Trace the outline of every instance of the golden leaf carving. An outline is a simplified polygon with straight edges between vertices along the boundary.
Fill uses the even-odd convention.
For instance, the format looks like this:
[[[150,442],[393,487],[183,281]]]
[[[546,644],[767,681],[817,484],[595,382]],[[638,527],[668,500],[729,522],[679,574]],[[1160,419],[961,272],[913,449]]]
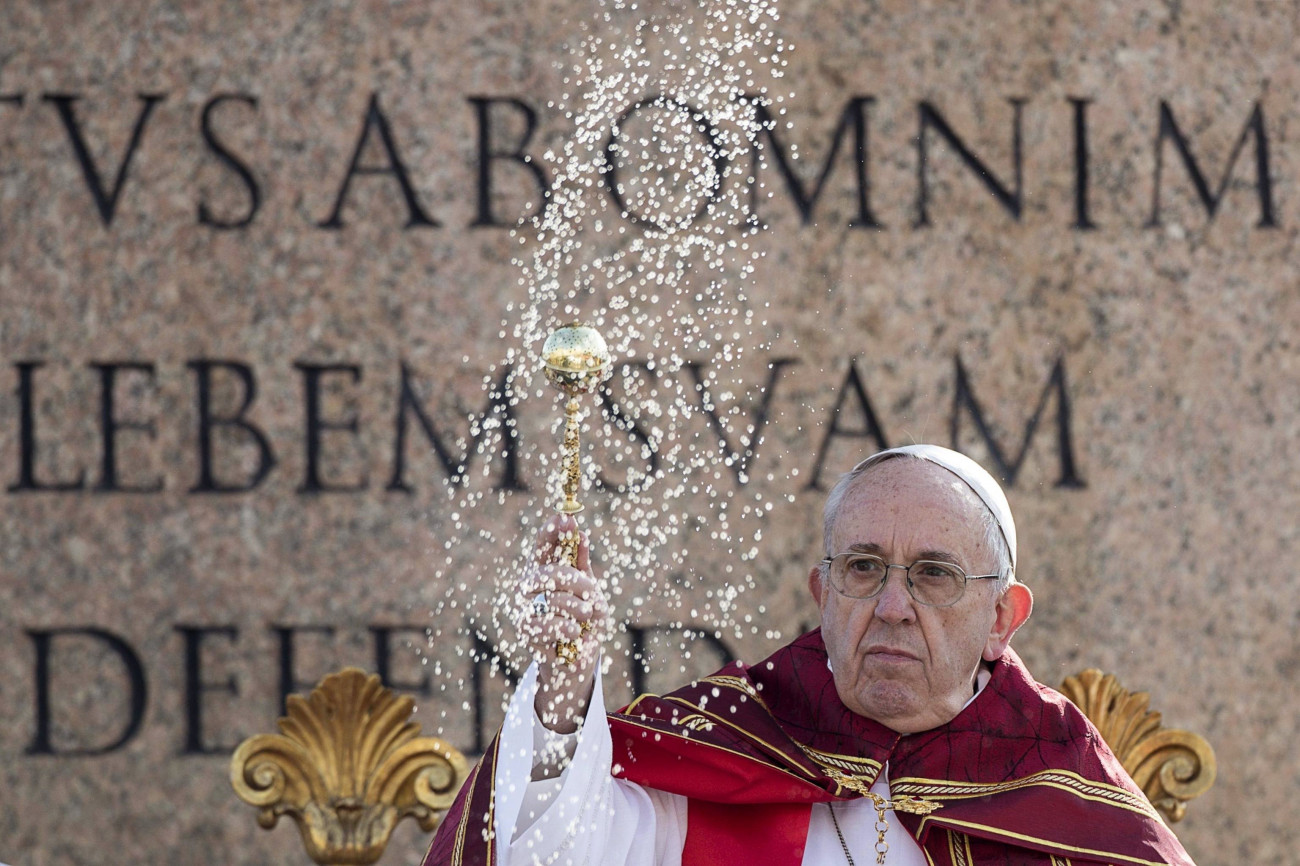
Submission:
[[[409,697],[397,697],[374,676],[349,667],[324,678],[306,700],[296,694],[287,699],[287,715],[277,722],[282,733],[256,735],[243,741],[232,756],[231,781],[239,798],[259,808],[258,823],[269,830],[285,813],[296,821],[308,853],[317,864],[367,866],[378,861],[396,824],[405,817],[415,818],[423,831],[433,831],[442,812],[450,806],[467,774],[466,760],[458,751],[440,739],[420,736],[420,725],[410,719],[415,702]]]
[[[1060,690],[1088,716],[1122,764],[1155,807],[1174,823],[1184,818],[1187,802],[1208,790],[1216,779],[1217,765],[1213,749],[1204,738],[1192,732],[1162,727],[1160,713],[1149,710],[1149,695],[1144,692],[1128,692],[1114,676],[1095,669],[1089,669],[1064,681]]]

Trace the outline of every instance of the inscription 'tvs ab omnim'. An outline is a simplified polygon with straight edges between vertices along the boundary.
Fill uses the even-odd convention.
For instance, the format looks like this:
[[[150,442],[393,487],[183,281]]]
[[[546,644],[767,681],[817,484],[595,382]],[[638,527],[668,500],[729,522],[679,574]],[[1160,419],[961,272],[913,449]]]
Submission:
[[[794,121],[798,105],[787,106],[777,117],[759,97],[751,97],[760,130],[745,179],[754,216],[771,220],[783,205],[761,214],[761,185],[792,206],[805,227],[828,219],[817,210],[827,200],[853,203],[836,209],[851,228],[866,230],[904,222],[917,230],[933,224],[936,180],[961,167],[965,182],[982,186],[990,195],[989,213],[1019,224],[1026,217],[1024,114],[1031,111],[1068,114],[1067,134],[1038,145],[1070,173],[1071,189],[1056,218],[1062,226],[1085,232],[1115,221],[1115,214],[1098,214],[1090,199],[1094,163],[1104,163],[1091,144],[1089,109],[1098,97],[1070,97],[1059,103],[1038,103],[1016,96],[994,98],[999,107],[974,114],[1003,118],[998,133],[954,127],[943,113],[956,103],[981,101],[981,94],[960,94],[945,108],[936,100],[915,101],[915,123],[898,124],[907,135],[883,146],[914,164],[916,182],[906,199],[880,205],[872,200],[872,157],[869,132],[877,95],[850,94],[832,121]],[[42,142],[62,131],[68,150],[33,150],[8,171],[6,183],[25,183],[24,159],[74,159],[103,226],[110,228],[125,199],[133,208],[148,208],[150,190],[131,178],[137,152],[157,123],[198,124],[192,146],[172,150],[167,158],[195,168],[212,165],[215,183],[195,191],[196,223],[219,231],[253,226],[263,208],[271,171],[230,142],[253,135],[277,142],[295,139],[268,129],[257,93],[219,93],[197,106],[176,104],[165,92],[137,94],[133,122],[121,95],[50,94],[0,93],[0,114],[13,136]],[[444,173],[473,188],[473,228],[511,228],[548,207],[552,171],[533,142],[542,117],[523,96],[466,96],[466,108],[430,107],[430,118],[390,117],[377,91],[370,94],[356,137],[349,138],[353,118],[317,118],[316,129],[333,130],[351,144],[349,159],[341,149],[319,200],[333,203],[309,219],[316,229],[338,231],[352,220],[392,221],[393,207],[373,214],[347,204],[358,184],[378,184],[404,206],[406,219],[393,227],[434,229],[444,225],[427,200],[441,193],[409,166],[428,164],[430,155],[409,144],[411,125],[467,126],[474,156],[463,172]],[[1125,134],[1154,143],[1154,170],[1145,185],[1150,195],[1142,225],[1151,229],[1163,224],[1162,187],[1180,173],[1165,170],[1165,155],[1175,156],[1208,220],[1214,220],[1243,152],[1250,146],[1259,228],[1278,228],[1263,103],[1251,105],[1230,152],[1205,154],[1183,130],[1242,124],[1242,117],[1216,119],[1180,105],[1181,123],[1171,102],[1153,97],[1148,118],[1131,118]],[[618,126],[634,118],[654,121],[656,113],[683,112],[712,160],[723,160],[717,130],[706,112],[677,99],[649,93],[627,106],[611,124],[605,148],[610,168],[601,175],[603,190],[630,224],[653,229],[655,223],[628,206],[620,193],[631,171],[615,144]],[[121,151],[96,159],[107,149],[87,135],[85,118],[93,113],[121,118],[113,137],[128,139]],[[977,137],[1008,142],[999,154],[980,153],[969,143]],[[292,162],[297,151],[280,142],[286,152],[271,154],[276,166]],[[463,201],[471,189],[458,189],[449,195]],[[229,186],[215,205],[214,189]],[[726,193],[720,186],[709,193],[714,199]]]

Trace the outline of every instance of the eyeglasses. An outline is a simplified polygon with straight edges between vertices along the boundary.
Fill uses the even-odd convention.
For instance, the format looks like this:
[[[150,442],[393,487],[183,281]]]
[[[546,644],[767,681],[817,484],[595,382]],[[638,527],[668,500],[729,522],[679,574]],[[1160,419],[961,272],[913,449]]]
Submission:
[[[907,590],[915,601],[923,605],[941,607],[953,605],[963,596],[968,581],[1000,578],[1001,574],[968,575],[957,565],[942,561],[919,560],[907,566],[887,563],[879,556],[864,553],[846,552],[822,560],[828,567],[830,582],[833,588],[847,597],[865,599],[873,598],[884,590],[890,569],[896,568],[905,570]]]

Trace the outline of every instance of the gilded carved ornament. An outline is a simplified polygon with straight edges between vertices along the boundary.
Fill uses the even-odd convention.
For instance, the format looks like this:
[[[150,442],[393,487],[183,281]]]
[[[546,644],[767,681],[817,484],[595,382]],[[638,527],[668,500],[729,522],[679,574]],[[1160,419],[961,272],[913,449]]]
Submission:
[[[296,695],[287,698],[287,716],[277,720],[282,734],[261,734],[246,739],[236,750],[231,761],[231,781],[239,798],[259,808],[258,823],[269,830],[286,813],[296,821],[308,854],[321,866],[366,866],[378,861],[397,822],[411,816],[426,833],[436,828],[441,813],[451,805],[468,771],[463,755],[440,739],[420,736],[420,725],[410,719],[415,702],[409,697],[397,697],[374,676],[349,667],[322,680],[306,700]]]
[[[1149,710],[1149,695],[1143,692],[1133,693],[1122,687],[1115,676],[1090,668],[1064,681],[1060,690],[1088,716],[1122,764],[1155,807],[1172,823],[1184,818],[1187,802],[1208,790],[1216,779],[1217,767],[1213,749],[1203,737],[1189,731],[1163,728],[1160,713]]]

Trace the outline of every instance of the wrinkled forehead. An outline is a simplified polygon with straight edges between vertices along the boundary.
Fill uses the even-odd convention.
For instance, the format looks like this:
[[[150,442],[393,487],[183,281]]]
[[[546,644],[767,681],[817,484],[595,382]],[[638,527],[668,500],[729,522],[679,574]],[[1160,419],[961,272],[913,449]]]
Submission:
[[[974,554],[982,547],[989,519],[988,508],[961,478],[944,468],[926,460],[901,455],[868,467],[848,487],[836,516],[833,533],[836,542],[845,545],[872,540],[865,537],[847,537],[888,530],[908,529],[910,535],[970,548],[966,553]]]

